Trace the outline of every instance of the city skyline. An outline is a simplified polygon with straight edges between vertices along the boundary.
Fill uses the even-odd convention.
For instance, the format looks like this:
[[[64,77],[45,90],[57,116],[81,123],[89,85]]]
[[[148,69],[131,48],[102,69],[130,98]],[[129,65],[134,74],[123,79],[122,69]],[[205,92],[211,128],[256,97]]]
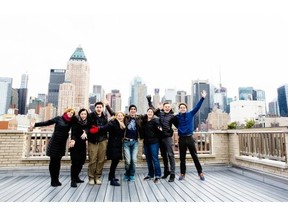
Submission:
[[[13,88],[20,88],[21,74],[28,73],[29,77],[28,86],[28,96],[35,96],[39,93],[48,93],[48,86],[50,69],[66,69],[67,63],[72,53],[79,45],[83,48],[91,69],[89,92],[92,92],[92,85],[102,85],[107,93],[114,89],[119,89],[123,97],[123,104],[129,96],[130,83],[135,76],[140,76],[148,88],[148,93],[152,95],[154,88],[159,88],[161,96],[166,88],[172,88],[185,91],[190,94],[192,80],[208,80],[212,84],[219,88],[220,78],[223,86],[227,88],[228,97],[238,96],[238,87],[251,87],[265,91],[267,103],[277,97],[277,88],[287,83],[282,74],[288,71],[288,66],[285,62],[288,58],[288,30],[282,26],[287,26],[288,21],[287,8],[282,1],[216,1],[195,2],[191,1],[180,1],[176,4],[170,1],[145,1],[144,5],[136,1],[111,1],[107,2],[95,1],[95,7],[90,1],[64,3],[51,1],[42,3],[35,1],[29,0],[24,2],[16,1],[18,6],[14,8],[15,2],[6,2],[1,6],[0,21],[2,28],[1,43],[2,51],[0,55],[1,60],[0,69],[2,77],[13,77]],[[47,84],[39,81],[39,77],[43,80],[47,80]]]

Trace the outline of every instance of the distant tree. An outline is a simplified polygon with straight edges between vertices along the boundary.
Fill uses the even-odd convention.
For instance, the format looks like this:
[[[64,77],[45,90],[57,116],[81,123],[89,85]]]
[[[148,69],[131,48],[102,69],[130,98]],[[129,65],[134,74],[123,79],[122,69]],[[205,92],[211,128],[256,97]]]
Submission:
[[[253,120],[246,120],[245,128],[251,128],[255,125],[255,121]]]
[[[236,122],[232,122],[228,124],[228,129],[236,129],[237,127],[237,123]]]

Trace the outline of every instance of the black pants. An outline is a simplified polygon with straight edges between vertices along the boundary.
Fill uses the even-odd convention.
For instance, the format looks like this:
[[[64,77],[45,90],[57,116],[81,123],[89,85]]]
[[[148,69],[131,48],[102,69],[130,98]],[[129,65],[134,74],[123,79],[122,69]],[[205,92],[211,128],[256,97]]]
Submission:
[[[167,173],[171,171],[171,174],[175,174],[175,159],[173,147],[172,137],[164,137],[159,140],[161,156],[163,160],[164,170],[164,175]],[[169,165],[170,163],[170,169],[172,170],[169,170]],[[169,161],[169,164],[168,163]]]
[[[74,160],[73,162],[72,160],[71,171],[71,180],[75,180],[79,179],[79,175],[81,171],[83,166],[83,162],[78,160]]]
[[[193,160],[199,176],[200,173],[202,173],[202,167],[199,161],[196,148],[195,146],[195,142],[192,136],[180,136],[179,139],[180,160],[180,170],[181,174],[185,174],[186,172],[186,157],[187,147],[189,151]]]
[[[59,182],[59,176],[60,172],[61,162],[62,157],[60,157],[50,156],[49,170],[50,174],[51,180],[52,183],[56,183]]]
[[[109,177],[109,181],[113,179],[115,179],[115,174],[117,166],[118,166],[119,160],[112,160],[111,163],[110,168],[109,175],[108,179]]]

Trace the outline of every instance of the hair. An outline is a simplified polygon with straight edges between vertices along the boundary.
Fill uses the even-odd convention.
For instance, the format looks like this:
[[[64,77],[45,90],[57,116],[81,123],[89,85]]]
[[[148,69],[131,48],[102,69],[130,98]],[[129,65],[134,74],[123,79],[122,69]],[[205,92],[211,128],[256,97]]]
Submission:
[[[126,127],[124,122],[125,121],[121,122],[117,119],[117,116],[120,112],[123,116],[124,117],[125,117],[125,113],[121,111],[119,111],[115,113],[114,119],[118,121],[121,129],[125,129]]]
[[[72,108],[68,108],[63,112],[66,113],[73,111],[75,115],[75,110]]]
[[[163,105],[164,106],[167,104],[171,105],[170,104],[169,102],[164,102]]]
[[[150,107],[145,111],[148,112],[148,110],[152,110],[152,111],[154,115],[154,110]]]
[[[181,105],[184,105],[186,108],[187,110],[188,107],[186,103],[183,102],[179,104],[178,107],[179,109]]]
[[[99,101],[95,103],[95,107],[98,105],[102,105],[103,108],[104,106],[103,102]]]
[[[136,110],[137,112],[137,108],[136,105],[132,104],[133,105],[130,105],[128,110],[130,111],[132,107],[133,109],[133,106]]]
[[[88,116],[88,110],[84,108],[81,108],[78,113],[78,116],[80,116],[81,112],[86,111],[86,112]]]

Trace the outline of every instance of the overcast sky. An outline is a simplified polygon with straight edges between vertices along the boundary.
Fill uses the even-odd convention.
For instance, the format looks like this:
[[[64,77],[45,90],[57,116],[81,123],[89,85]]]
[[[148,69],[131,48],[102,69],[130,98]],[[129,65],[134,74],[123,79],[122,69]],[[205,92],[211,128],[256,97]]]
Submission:
[[[221,73],[221,81],[223,86],[228,88],[228,97],[238,96],[238,87],[252,86],[256,89],[263,89],[269,102],[277,96],[276,88],[287,83],[288,59],[288,8],[285,1],[270,0],[212,1],[180,1],[159,0],[103,1],[72,0],[66,1],[11,0],[1,2],[0,13],[0,25],[1,29],[0,40],[0,76],[13,77],[13,88],[20,88],[21,73],[29,73],[29,95],[37,96],[38,92],[47,94],[50,69],[66,69],[67,62],[77,47],[81,44],[90,65],[91,73],[90,92],[92,92],[92,85],[99,84],[103,86],[107,93],[114,89],[120,89],[125,99],[128,98],[130,81],[137,75],[142,77],[148,88],[148,93],[152,93],[154,88],[160,88],[161,97],[166,88],[174,88],[178,90],[184,90],[191,95],[191,81],[197,79],[208,79],[210,83],[219,86]],[[125,106],[128,101],[123,101]]]

